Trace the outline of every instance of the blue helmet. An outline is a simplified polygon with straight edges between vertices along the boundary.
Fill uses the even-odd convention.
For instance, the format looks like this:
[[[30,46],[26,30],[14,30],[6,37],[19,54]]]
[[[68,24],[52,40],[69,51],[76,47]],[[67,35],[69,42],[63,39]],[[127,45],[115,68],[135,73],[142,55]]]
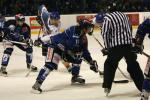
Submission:
[[[95,16],[96,20],[95,18],[96,23],[102,23],[104,20],[105,14],[103,13],[99,13]]]
[[[50,18],[52,19],[56,19],[56,20],[60,19],[60,14],[58,12],[54,11],[50,13]]]

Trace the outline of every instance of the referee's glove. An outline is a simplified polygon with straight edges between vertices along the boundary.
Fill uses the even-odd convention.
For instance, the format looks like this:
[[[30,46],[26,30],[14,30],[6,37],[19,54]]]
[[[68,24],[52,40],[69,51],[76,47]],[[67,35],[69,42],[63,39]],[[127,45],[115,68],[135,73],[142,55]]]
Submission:
[[[103,53],[103,57],[104,56],[109,54],[109,50],[107,48],[103,48],[101,51]]]

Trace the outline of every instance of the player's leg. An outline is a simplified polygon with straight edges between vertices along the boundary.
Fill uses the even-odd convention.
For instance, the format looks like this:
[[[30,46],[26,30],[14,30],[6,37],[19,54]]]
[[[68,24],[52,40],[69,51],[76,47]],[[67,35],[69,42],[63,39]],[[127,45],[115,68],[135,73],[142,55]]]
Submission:
[[[30,69],[31,67],[31,71],[37,71],[37,67],[36,67],[32,65],[33,53],[33,48],[30,46],[24,46],[19,44],[15,44],[15,46],[16,46],[20,49],[26,52],[26,60],[27,68]]]
[[[71,72],[72,69],[72,65],[71,67],[70,62],[65,62],[67,61],[62,60],[63,65],[67,68],[68,72]]]
[[[136,61],[137,59],[137,55],[134,53],[129,49],[128,48],[127,52],[123,53],[125,54],[125,57],[127,65],[127,70],[129,73],[135,84],[139,91],[142,91],[142,85],[144,78],[143,72],[142,71],[140,67],[138,62]]]
[[[118,66],[118,63],[121,59],[123,57],[121,51],[120,52],[120,47],[118,47],[110,49],[109,53],[106,60],[104,64],[104,79],[102,80],[104,80],[102,88],[103,86],[104,90],[104,91],[106,94],[107,96],[109,94],[112,87],[112,85],[115,75],[116,70]]]
[[[144,71],[145,76],[146,76],[143,83],[142,89],[141,100],[148,100],[150,95],[150,58],[148,58],[148,59],[145,70]]]
[[[6,68],[9,62],[10,57],[13,51],[13,44],[9,42],[6,42],[5,47],[6,45],[6,47],[3,54],[1,65],[1,72],[3,75],[7,75],[7,73]]]
[[[85,79],[84,79],[79,75],[80,71],[80,69],[81,63],[79,64],[72,64],[72,72],[71,70],[72,75],[72,79],[71,80],[72,84],[79,84],[77,83],[81,84],[84,84],[85,83]]]
[[[35,83],[32,87],[32,88],[35,94],[36,93],[41,93],[42,92],[41,87],[42,84],[50,72],[57,69],[58,64],[61,58],[60,54],[61,56],[61,51],[57,50],[53,48],[49,47],[48,50],[45,64],[41,69],[38,75]]]
[[[30,69],[32,70],[30,71],[37,71],[38,70],[37,67],[32,65],[33,55],[33,48],[31,47],[27,47],[26,50],[26,60],[27,68]]]

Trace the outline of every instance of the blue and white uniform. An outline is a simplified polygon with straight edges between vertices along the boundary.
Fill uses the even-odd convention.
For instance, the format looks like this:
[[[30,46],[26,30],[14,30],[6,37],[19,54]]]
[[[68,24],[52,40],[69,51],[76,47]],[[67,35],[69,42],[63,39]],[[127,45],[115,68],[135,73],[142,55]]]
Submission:
[[[59,16],[58,12],[48,12],[46,7],[43,5],[41,5],[38,10],[39,12],[41,23],[42,24],[43,36],[40,38],[44,40],[47,39],[45,40],[49,39],[50,36],[55,35],[61,32],[59,32],[60,30],[60,21],[57,26],[52,24],[50,20],[53,19],[60,19],[60,14]],[[42,48],[43,46],[42,51],[42,55],[45,56],[47,55],[47,41],[43,42]]]
[[[37,81],[38,81],[42,83],[45,79],[49,72],[55,69],[56,71],[59,62],[62,58],[63,60],[63,55],[67,56],[66,58],[69,62],[73,63],[72,74],[73,75],[78,75],[79,73],[80,65],[82,61],[82,57],[83,58],[88,62],[92,62],[92,58],[87,48],[87,39],[85,35],[82,36],[80,35],[82,31],[81,30],[79,27],[80,26],[72,26],[62,33],[55,35],[50,37],[50,41],[49,42],[50,44],[48,48],[48,51],[45,64],[44,66],[39,73],[38,78],[37,76]]]
[[[141,100],[148,100],[150,92],[150,58],[148,58],[147,64],[145,69],[144,72],[144,73],[146,77],[144,80],[142,90],[142,96]],[[143,23],[140,24],[137,31],[136,36],[138,36],[142,41],[142,43],[145,37],[147,33],[149,38],[150,38],[150,19],[146,19]]]
[[[20,26],[16,24],[16,20],[9,20],[5,22],[3,30],[4,34],[4,39],[6,40],[5,45],[6,43],[4,53],[2,59],[2,64],[1,62],[2,67],[7,67],[9,60],[10,57],[12,53],[14,48],[12,47],[16,46],[22,50],[26,52],[26,62],[27,64],[31,64],[32,62],[32,54],[33,50],[31,46],[24,45],[18,44],[13,43],[8,40],[19,42],[23,42],[22,40],[28,41],[31,38],[30,27],[26,24],[25,23],[21,26]]]

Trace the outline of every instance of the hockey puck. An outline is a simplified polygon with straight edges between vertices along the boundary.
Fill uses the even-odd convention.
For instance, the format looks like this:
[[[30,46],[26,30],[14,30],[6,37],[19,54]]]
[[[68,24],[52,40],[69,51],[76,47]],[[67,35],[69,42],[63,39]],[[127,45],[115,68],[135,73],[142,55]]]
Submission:
[[[117,83],[129,83],[129,80],[117,80],[116,82],[116,80],[112,82]]]

